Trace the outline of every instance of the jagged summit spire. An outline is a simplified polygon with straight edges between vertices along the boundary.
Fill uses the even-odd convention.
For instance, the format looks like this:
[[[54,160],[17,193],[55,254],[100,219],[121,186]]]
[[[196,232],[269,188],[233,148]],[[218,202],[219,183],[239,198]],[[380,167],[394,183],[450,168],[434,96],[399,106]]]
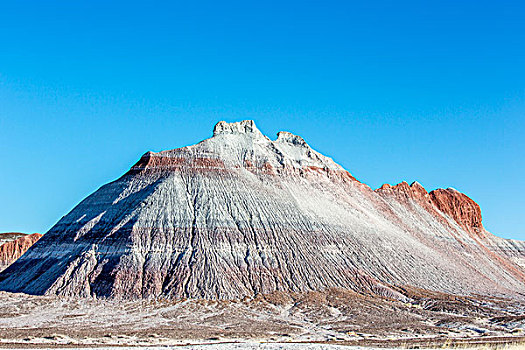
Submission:
[[[204,140],[194,145],[155,153],[151,152],[144,155],[139,162],[132,167],[131,171],[135,172],[148,169],[161,171],[174,168],[180,168],[187,164],[187,160],[197,157],[201,160],[210,159],[214,162],[220,159],[222,166],[242,168],[249,164],[252,169],[288,169],[307,169],[318,168],[349,173],[330,158],[321,154],[313,149],[299,136],[283,131],[279,132],[276,140],[272,140],[260,132],[253,120],[245,120],[231,123],[221,121],[216,124],[213,131],[213,137]]]
[[[304,139],[301,137],[285,131],[282,131],[277,134],[277,142],[283,142],[290,143],[294,145],[303,146],[308,146]]]
[[[215,126],[213,132],[213,137],[221,134],[253,134],[259,136],[263,136],[263,135],[256,126],[254,120],[242,120],[244,121],[230,123],[223,121],[218,122]]]
[[[219,135],[228,134],[241,134],[250,135],[256,137],[263,137],[270,141],[270,139],[259,130],[255,124],[254,120],[241,120],[243,121],[229,123],[225,121],[219,121],[215,126],[213,132],[214,137]],[[308,147],[308,145],[302,137],[291,133],[286,131],[281,131],[277,133],[277,139],[273,142],[284,143],[294,144],[292,145],[299,146]]]
[[[219,121],[215,126],[213,132],[214,137],[219,135],[226,134],[245,134],[254,136],[259,137],[261,136],[270,140],[267,136],[266,136],[258,129],[253,120],[241,120],[243,121],[229,123],[225,121]],[[277,133],[277,138],[274,142],[283,143],[289,143],[298,146],[309,146],[302,137],[291,133],[286,131],[281,131]]]

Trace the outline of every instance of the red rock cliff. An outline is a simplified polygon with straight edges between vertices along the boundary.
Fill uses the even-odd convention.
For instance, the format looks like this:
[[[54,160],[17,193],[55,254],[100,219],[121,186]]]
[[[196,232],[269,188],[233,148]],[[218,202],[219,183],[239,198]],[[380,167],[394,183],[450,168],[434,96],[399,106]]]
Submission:
[[[0,271],[6,268],[15,261],[21,256],[37,241],[43,236],[38,233],[33,233],[35,234],[25,235],[9,242],[0,245]]]
[[[466,195],[452,188],[446,189],[437,189],[430,192],[430,196],[434,204],[438,209],[452,218],[461,226],[467,230],[479,233],[483,230],[481,211],[479,205]]]
[[[404,181],[394,186],[385,183],[375,192],[383,196],[389,196],[397,198],[400,202],[404,203],[409,199],[416,201],[423,207],[430,211],[437,210],[445,214],[454,220],[464,229],[469,232],[480,234],[483,230],[481,211],[479,205],[466,195],[452,188],[444,189],[437,189],[428,193],[418,182],[414,182],[410,185]]]

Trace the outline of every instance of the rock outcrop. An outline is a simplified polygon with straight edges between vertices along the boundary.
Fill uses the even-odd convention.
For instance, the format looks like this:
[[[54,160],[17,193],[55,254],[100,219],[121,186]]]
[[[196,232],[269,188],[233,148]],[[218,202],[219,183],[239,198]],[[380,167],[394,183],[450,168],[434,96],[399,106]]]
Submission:
[[[466,230],[477,233],[481,233],[483,230],[481,212],[479,205],[466,195],[452,188],[446,189],[437,189],[429,193],[433,202],[439,210],[453,218],[456,222]]]
[[[5,243],[12,241],[20,237],[22,237],[26,235],[25,233],[15,232],[7,232],[3,233],[0,233],[0,246]]]
[[[0,271],[2,271],[14,262],[24,254],[34,243],[40,239],[42,235],[38,233],[28,235],[19,233],[4,233],[0,235],[0,242],[3,242],[0,246]]]
[[[406,182],[402,182],[394,186],[387,184],[382,185],[376,192],[383,196],[394,196],[401,201],[412,200],[417,201],[418,204],[432,211],[430,208],[438,210],[452,219],[465,230],[473,233],[482,234],[484,230],[482,223],[481,210],[478,204],[474,202],[471,198],[453,188],[441,189],[432,190],[430,193],[425,190],[423,186],[416,181],[410,185]]]
[[[0,290],[29,293],[126,298],[164,297],[177,298],[236,299],[275,291],[300,292],[336,287],[401,299],[405,298],[396,286],[407,286],[458,294],[523,295],[525,279],[522,262],[525,255],[525,243],[501,239],[485,231],[469,198],[447,190],[428,192],[418,183],[383,187],[375,191],[360,182],[331,159],[315,151],[300,137],[287,132],[280,132],[275,142],[263,135],[251,120],[237,123],[220,122],[216,125],[212,137],[195,145],[158,153],[148,152],[122,177],[102,187],[85,199],[55,225],[24,255],[0,275]]]

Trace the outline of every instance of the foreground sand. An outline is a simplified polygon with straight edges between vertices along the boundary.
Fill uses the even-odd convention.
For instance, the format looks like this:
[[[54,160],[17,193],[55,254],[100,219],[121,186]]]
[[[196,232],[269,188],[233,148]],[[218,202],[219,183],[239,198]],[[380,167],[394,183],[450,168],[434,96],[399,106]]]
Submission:
[[[167,300],[133,301],[74,299],[0,292],[0,348],[29,348],[136,347],[145,348],[150,347],[181,346],[193,349],[247,349],[251,348],[274,349],[335,349],[334,345],[345,345],[390,348],[401,347],[458,346],[492,344],[508,344],[524,341],[525,315],[523,305],[515,301],[499,299],[480,299],[472,297],[455,297],[439,294],[425,295],[412,292],[413,304],[335,289],[322,293],[317,292],[289,295],[277,293],[243,301],[216,301],[188,300],[176,302]]]
[[[355,346],[350,346],[327,344],[303,343],[299,344],[289,343],[262,343],[247,342],[243,343],[232,343],[191,345],[155,347],[119,347],[116,349],[125,350],[131,349],[136,350],[164,350],[168,349],[183,350],[189,349],[196,350],[246,350],[250,349],[271,350],[282,350],[286,349],[295,350],[392,350],[400,348],[386,348]],[[440,349],[485,350],[493,349],[496,350],[521,350],[525,348],[525,344],[512,344],[510,345],[471,345],[453,346],[443,345],[438,348]],[[100,348],[89,348],[92,350],[115,350],[115,347],[102,347]],[[435,347],[431,348],[423,348],[415,347],[420,350],[429,349],[436,349]],[[38,348],[38,350],[50,350],[55,348]],[[79,350],[87,348],[70,348],[70,350]],[[403,345],[402,349],[408,348]]]

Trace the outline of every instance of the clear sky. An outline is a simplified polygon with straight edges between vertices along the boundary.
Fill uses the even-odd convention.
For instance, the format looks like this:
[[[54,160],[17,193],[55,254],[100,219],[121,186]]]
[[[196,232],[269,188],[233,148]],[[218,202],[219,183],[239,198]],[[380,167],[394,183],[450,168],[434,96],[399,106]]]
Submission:
[[[485,226],[494,233],[507,238],[525,239],[524,213],[525,209],[525,6],[523,1],[226,1],[2,1],[0,9],[0,231],[45,232],[89,193],[124,173],[143,153],[181,147],[211,136],[213,126],[218,120],[234,121],[253,118],[261,130],[272,138],[281,129],[303,136],[312,147],[334,158],[357,178],[375,188],[383,184],[417,180],[428,189],[452,186],[472,197],[482,207]]]

